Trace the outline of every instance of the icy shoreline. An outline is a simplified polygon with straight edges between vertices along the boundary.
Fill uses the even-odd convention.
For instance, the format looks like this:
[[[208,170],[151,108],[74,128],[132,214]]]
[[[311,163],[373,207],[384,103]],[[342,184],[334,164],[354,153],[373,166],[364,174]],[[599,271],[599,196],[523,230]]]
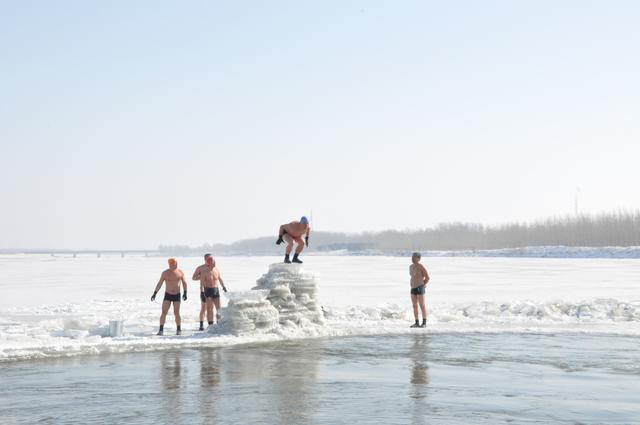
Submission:
[[[69,305],[64,313],[42,314],[40,318],[30,312],[16,312],[0,321],[4,336],[0,339],[0,363],[25,360],[130,352],[163,350],[180,348],[219,347],[242,344],[320,338],[329,338],[353,336],[391,336],[417,332],[409,327],[411,314],[408,307],[392,304],[375,307],[352,306],[344,308],[326,307],[321,310],[324,317],[314,324],[307,318],[308,312],[288,313],[280,317],[268,300],[256,305],[256,299],[238,302],[239,306],[223,308],[222,313],[230,321],[214,327],[208,332],[197,332],[187,327],[180,336],[153,337],[157,315],[155,311],[147,315],[138,315],[125,322],[125,336],[117,338],[108,337],[108,317],[89,317]],[[431,310],[427,329],[418,331],[435,334],[450,333],[572,333],[613,335],[633,337],[640,336],[640,302],[623,302],[611,299],[598,299],[579,303],[518,301],[510,303],[484,302],[443,305]],[[260,326],[267,321],[269,326]],[[26,314],[32,316],[25,321]],[[174,326],[168,323],[168,330]]]

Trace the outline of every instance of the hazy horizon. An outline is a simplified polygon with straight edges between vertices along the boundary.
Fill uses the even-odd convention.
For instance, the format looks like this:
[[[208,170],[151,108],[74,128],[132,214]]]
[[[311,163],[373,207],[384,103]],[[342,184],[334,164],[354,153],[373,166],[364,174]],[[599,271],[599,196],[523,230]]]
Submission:
[[[591,227],[590,233],[596,232],[599,238],[616,240],[621,237],[621,233],[628,233],[628,238],[635,240],[638,236],[638,230],[637,223],[640,218],[640,210],[634,211],[615,211],[598,214],[587,214],[547,217],[525,222],[514,221],[490,225],[474,222],[460,222],[438,223],[434,226],[413,229],[407,228],[385,229],[378,231],[346,232],[340,232],[329,230],[313,231],[322,233],[322,245],[342,242],[343,237],[336,241],[331,240],[330,235],[344,236],[353,242],[360,241],[363,237],[370,236],[379,239],[384,233],[393,232],[412,234],[437,231],[439,240],[447,233],[447,228],[452,227],[456,237],[451,236],[452,241],[461,237],[459,227],[465,227],[473,232],[477,231],[477,226],[481,226],[485,232],[490,233],[500,232],[507,228],[524,226],[541,230],[546,228],[545,233],[549,232],[551,226],[559,226],[564,227],[564,239],[569,236],[571,226],[579,225]],[[195,245],[178,244],[169,242],[163,242],[154,247],[147,246],[131,247],[102,247],[98,246],[88,247],[1,247],[0,251],[11,252],[36,252],[85,251],[93,252],[98,251],[152,251],[182,247],[194,249],[219,245],[231,246],[238,243],[270,239],[276,236],[263,234],[236,240],[230,242],[208,241]],[[586,246],[636,246],[640,243],[628,244],[613,243],[608,245],[583,245]],[[612,226],[616,228],[617,235],[602,235],[602,231],[611,230]],[[314,248],[318,247],[317,238],[311,237]],[[478,249],[492,249],[509,247],[505,246]],[[585,236],[576,234],[571,237]],[[563,245],[577,246],[568,243]],[[583,227],[581,231],[587,231]],[[530,244],[534,246],[540,244]]]
[[[226,243],[276,233],[278,225],[313,213],[315,230],[355,233],[393,229],[420,229],[447,222],[475,222],[489,225],[573,214],[576,208],[581,213],[640,208],[638,193],[640,145],[640,59],[639,2],[510,2],[505,0],[480,2],[409,1],[399,4],[351,1],[316,4],[247,2],[228,4],[194,2],[187,4],[159,1],[93,3],[7,2],[0,5],[0,93],[0,176],[5,183],[0,188],[0,249],[136,249],[168,244]]]

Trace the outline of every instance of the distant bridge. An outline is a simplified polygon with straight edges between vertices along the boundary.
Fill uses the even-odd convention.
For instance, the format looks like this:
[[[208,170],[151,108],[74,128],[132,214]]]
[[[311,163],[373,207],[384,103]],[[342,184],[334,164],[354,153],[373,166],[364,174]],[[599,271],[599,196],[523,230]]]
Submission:
[[[124,258],[126,256],[142,256],[146,257],[159,255],[161,251],[155,250],[26,250],[19,253],[30,254],[49,255],[53,257],[58,256],[71,256],[75,258],[79,255],[87,256],[88,255],[93,255],[99,258],[103,256],[119,256]]]

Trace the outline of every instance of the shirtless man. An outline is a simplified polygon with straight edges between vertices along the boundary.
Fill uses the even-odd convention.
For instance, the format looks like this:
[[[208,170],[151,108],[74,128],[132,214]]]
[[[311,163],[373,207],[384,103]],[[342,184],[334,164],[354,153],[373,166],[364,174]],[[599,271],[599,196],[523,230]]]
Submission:
[[[304,216],[298,221],[293,221],[287,224],[281,225],[279,229],[279,237],[275,244],[279,245],[285,241],[287,242],[286,253],[284,261],[286,263],[303,263],[299,258],[300,253],[303,251],[304,247],[309,245],[309,236],[311,232],[311,228],[308,218]],[[290,260],[290,255],[295,242],[297,245],[293,260]],[[303,243],[302,236],[306,235]]]
[[[219,287],[220,285],[225,293],[227,289],[221,276],[219,270],[216,266],[215,260],[211,254],[204,254],[205,263],[196,269],[193,276],[193,281],[200,280],[200,286],[201,300],[206,306],[207,318],[209,326],[213,324],[213,311],[215,305],[217,321],[221,317],[218,313],[220,309],[220,298]],[[201,307],[200,320],[200,330],[204,330],[203,324],[204,318],[204,309]]]
[[[172,302],[177,329],[176,335],[181,335],[180,298],[180,283],[182,283],[184,290],[183,300],[187,301],[187,285],[182,270],[177,268],[177,262],[175,258],[168,259],[169,269],[163,271],[152,296],[150,301],[155,301],[156,295],[163,283],[166,283],[165,293],[162,306],[162,311],[160,319],[160,325],[158,335],[163,335],[163,330],[166,316]]]
[[[409,270],[411,278],[410,282],[411,290],[411,297],[415,321],[411,328],[426,327],[425,288],[430,279],[427,270],[420,262],[421,258],[421,254],[415,251],[412,256],[412,263]],[[421,324],[419,323],[418,306],[420,307],[423,319]]]

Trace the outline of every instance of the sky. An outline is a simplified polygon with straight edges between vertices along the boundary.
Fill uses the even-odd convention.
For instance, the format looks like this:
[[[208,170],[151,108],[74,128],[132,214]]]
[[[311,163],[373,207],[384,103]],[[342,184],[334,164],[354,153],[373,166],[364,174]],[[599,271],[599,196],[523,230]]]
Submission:
[[[423,228],[450,221],[498,224],[574,213],[576,195],[580,213],[639,208],[640,151],[640,3],[635,1],[323,1],[187,1],[0,1],[0,248],[147,249],[162,244],[201,245],[275,234],[279,225],[312,213],[315,230],[350,232]]]

